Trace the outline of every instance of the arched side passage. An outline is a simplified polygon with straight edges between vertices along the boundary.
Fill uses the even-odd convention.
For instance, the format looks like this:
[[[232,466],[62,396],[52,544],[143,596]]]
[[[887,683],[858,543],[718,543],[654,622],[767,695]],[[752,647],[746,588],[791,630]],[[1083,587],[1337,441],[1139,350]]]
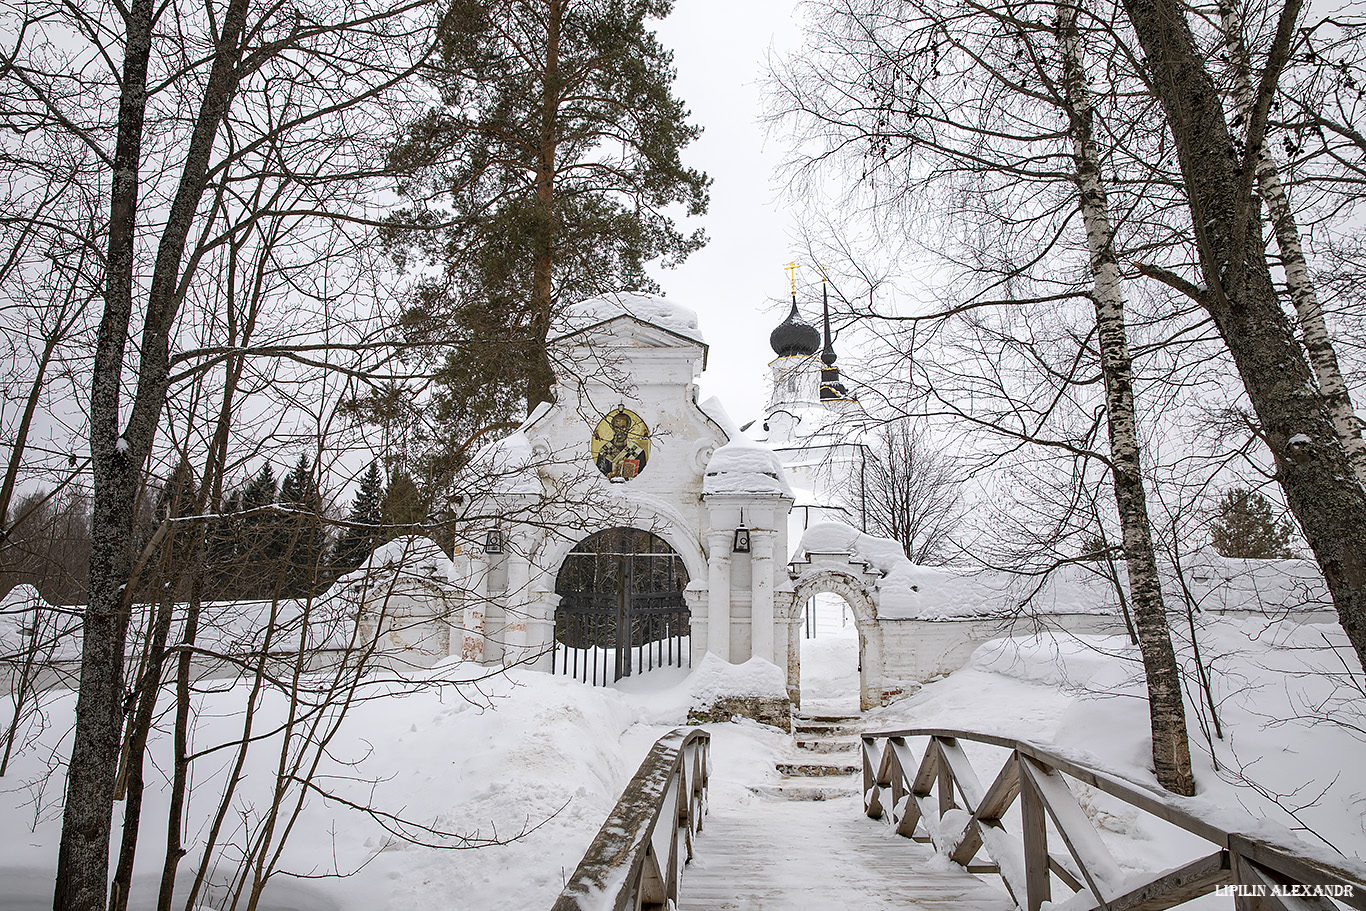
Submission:
[[[801,607],[818,594],[830,593],[841,597],[850,607],[854,614],[859,644],[860,709],[865,711],[881,704],[883,671],[882,640],[876,605],[876,577],[869,579],[861,564],[851,564],[847,555],[841,555],[845,565],[840,566],[826,555],[812,555],[812,563],[793,565],[793,609],[789,617],[787,685],[790,699],[800,708],[801,679],[800,675]],[[818,567],[817,561],[828,565]]]

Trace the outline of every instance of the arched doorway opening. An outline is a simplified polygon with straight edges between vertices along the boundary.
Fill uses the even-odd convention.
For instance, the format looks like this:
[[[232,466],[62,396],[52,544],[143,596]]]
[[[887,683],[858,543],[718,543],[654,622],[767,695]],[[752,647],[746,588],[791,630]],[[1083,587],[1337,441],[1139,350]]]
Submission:
[[[561,597],[555,613],[555,648],[551,670],[595,684],[608,684],[639,671],[661,666],[687,666],[691,662],[690,615],[683,594],[689,579],[682,557],[660,536],[640,529],[617,527],[595,533],[578,542],[565,557],[556,578],[555,593]]]
[[[804,604],[800,644],[800,703],[802,710],[809,714],[834,715],[855,714],[859,712],[860,679],[859,674],[860,654],[857,624],[848,603],[834,592],[821,591],[816,593]]]
[[[794,611],[789,641],[788,691],[794,702],[807,714],[850,714],[880,705],[882,672],[881,637],[872,592],[864,581],[842,569],[816,568],[794,580]],[[834,632],[827,645],[820,645],[823,631]],[[813,636],[807,640],[808,620]],[[810,641],[816,648],[803,644]]]

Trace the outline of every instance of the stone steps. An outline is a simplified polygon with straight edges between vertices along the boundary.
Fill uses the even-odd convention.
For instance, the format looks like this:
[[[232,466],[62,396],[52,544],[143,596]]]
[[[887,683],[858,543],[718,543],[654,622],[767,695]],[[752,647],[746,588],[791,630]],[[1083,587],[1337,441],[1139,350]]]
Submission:
[[[776,764],[778,771],[785,776],[794,777],[805,777],[812,778],[851,775],[861,771],[861,766],[854,762],[842,763],[837,763],[798,760],[791,762],[780,762]]]
[[[793,719],[794,739],[794,754],[790,759],[776,763],[776,768],[782,777],[777,783],[751,787],[753,793],[773,799],[805,801],[818,801],[859,795],[861,783],[861,770],[858,738],[851,736],[859,732],[860,716],[842,715],[795,715]]]
[[[828,739],[800,737],[795,742],[798,749],[821,754],[846,753],[853,755],[857,755],[860,740],[846,738]]]

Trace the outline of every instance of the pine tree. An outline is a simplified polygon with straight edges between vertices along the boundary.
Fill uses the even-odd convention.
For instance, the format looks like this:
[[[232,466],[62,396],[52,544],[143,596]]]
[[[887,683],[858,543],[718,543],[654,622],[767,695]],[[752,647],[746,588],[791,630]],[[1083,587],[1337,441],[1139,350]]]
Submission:
[[[243,491],[231,491],[225,498],[216,515],[209,519],[205,531],[205,576],[208,590],[216,593],[225,599],[236,599],[246,596],[242,587],[242,565],[240,557],[240,549],[243,539],[241,512],[243,508]]]
[[[195,513],[196,482],[188,462],[182,459],[174,472],[159,489],[153,509],[150,523],[153,527],[168,519],[184,518]],[[152,600],[163,586],[174,582],[183,572],[192,547],[195,530],[182,526],[171,531],[168,545],[174,557],[172,565],[165,565],[164,561],[155,561],[149,564],[139,582],[137,600]]]
[[[241,596],[254,598],[269,597],[277,588],[277,577],[287,543],[279,514],[272,511],[258,511],[276,504],[279,492],[272,466],[267,461],[257,474],[250,479],[241,492],[241,508],[245,514],[240,521],[241,532],[237,548],[240,571]]]
[[[420,524],[427,518],[427,510],[421,492],[411,476],[406,471],[399,469],[392,474],[381,505],[382,522],[383,526],[402,526]],[[399,530],[401,534],[409,534],[412,532]],[[385,534],[386,539],[393,535]]]
[[[446,410],[457,416],[482,409],[491,389],[524,391],[528,409],[548,399],[554,378],[545,346],[556,307],[610,290],[653,290],[644,265],[654,259],[677,263],[704,243],[702,233],[682,234],[664,210],[680,202],[688,215],[702,214],[708,206],[707,176],[682,164],[679,152],[700,133],[672,91],[672,57],[646,25],[646,18],[662,18],[672,11],[672,0],[496,0],[453,0],[443,18],[441,57],[426,76],[443,101],[413,124],[391,155],[391,165],[412,176],[401,189],[414,205],[401,216],[406,223],[450,224],[448,228],[393,237],[403,249],[442,264],[445,274],[422,289],[404,323],[408,331],[471,342],[449,356],[442,374]]]
[[[1212,542],[1216,551],[1224,557],[1258,559],[1285,558],[1296,556],[1289,545],[1294,533],[1293,527],[1287,520],[1277,517],[1269,500],[1256,491],[1240,488],[1228,490],[1220,500],[1212,527]]]
[[[282,593],[291,596],[303,596],[317,588],[321,574],[319,570],[327,548],[327,534],[323,525],[322,502],[317,479],[305,454],[300,456],[295,466],[281,484],[279,504],[288,511],[281,517],[281,524],[284,548],[281,558],[281,571],[283,575]]]
[[[378,540],[382,518],[383,478],[377,461],[372,461],[363,476],[347,517],[348,524],[339,541],[330,562],[333,576],[340,576],[360,566],[374,549]]]

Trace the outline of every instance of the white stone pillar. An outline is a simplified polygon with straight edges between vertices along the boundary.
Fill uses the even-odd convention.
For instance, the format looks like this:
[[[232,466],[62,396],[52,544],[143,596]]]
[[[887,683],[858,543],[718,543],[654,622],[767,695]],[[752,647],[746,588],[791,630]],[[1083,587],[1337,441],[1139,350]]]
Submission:
[[[751,532],[751,605],[751,655],[782,666],[775,652],[774,581],[773,562],[775,531],[757,528]]]
[[[530,575],[530,564],[528,559],[520,553],[509,548],[506,595],[505,599],[503,641],[504,646],[503,665],[510,665],[524,660],[528,653],[528,611]]]
[[[727,529],[711,531],[708,537],[709,549],[708,563],[709,605],[707,630],[709,650],[727,662],[731,662],[730,643],[731,623],[730,610],[731,606],[730,587],[731,558],[730,554],[733,532]]]
[[[484,655],[485,629],[485,616],[489,595],[489,583],[490,567],[487,558],[472,556],[470,561],[472,589],[464,612],[462,645],[460,655],[461,659],[482,663]]]
[[[555,638],[555,610],[561,596],[547,590],[538,584],[536,590],[525,604],[528,612],[527,627],[527,642],[529,649],[538,656],[530,666],[534,669],[547,672],[551,671],[554,658]]]

